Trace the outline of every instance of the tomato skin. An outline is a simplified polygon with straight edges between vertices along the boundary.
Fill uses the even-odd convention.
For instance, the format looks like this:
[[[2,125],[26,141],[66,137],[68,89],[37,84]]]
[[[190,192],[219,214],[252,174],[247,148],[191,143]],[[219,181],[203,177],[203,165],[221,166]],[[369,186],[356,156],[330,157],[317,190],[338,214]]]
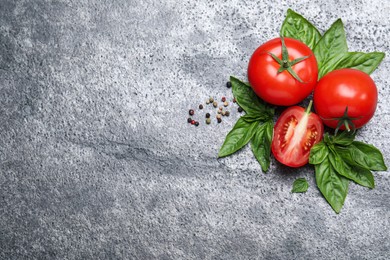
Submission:
[[[318,70],[316,58],[310,48],[300,41],[290,38],[284,38],[288,52],[290,61],[305,56],[310,57],[292,66],[293,69],[303,82],[300,82],[296,79],[286,70],[282,72],[278,73],[280,67],[279,63],[275,61],[269,53],[274,53],[280,60],[282,56],[282,49],[281,38],[275,38],[265,43],[256,49],[250,59],[248,67],[248,80],[254,91],[260,98],[271,104],[283,106],[288,106],[296,104],[300,102],[312,92],[317,82]]]
[[[309,160],[310,150],[315,144],[321,141],[324,132],[324,128],[320,118],[314,113],[308,113],[301,107],[297,106],[293,106],[286,109],[279,117],[274,127],[274,134],[271,146],[272,153],[277,160],[283,164],[292,167],[300,167],[308,163]]]
[[[340,69],[331,72],[322,77],[315,88],[313,98],[315,111],[323,120],[324,124],[332,128],[336,128],[339,120],[334,120],[334,118],[342,117],[347,107],[348,107],[348,117],[357,119],[351,120],[357,129],[365,125],[373,116],[376,110],[378,94],[376,85],[369,75],[361,71],[354,69]],[[339,129],[345,130],[344,125]]]

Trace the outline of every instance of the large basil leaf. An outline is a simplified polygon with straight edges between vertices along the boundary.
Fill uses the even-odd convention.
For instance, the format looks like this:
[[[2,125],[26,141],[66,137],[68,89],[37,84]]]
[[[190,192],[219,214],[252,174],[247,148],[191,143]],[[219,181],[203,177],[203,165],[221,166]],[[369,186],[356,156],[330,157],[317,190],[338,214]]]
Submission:
[[[312,49],[313,49],[316,44],[320,39],[321,35],[317,28],[313,25],[301,15],[288,8],[286,17],[282,25],[280,33],[281,36],[297,39],[303,42]]]
[[[302,193],[307,191],[309,186],[309,185],[305,178],[299,178],[294,181],[292,191],[290,192],[295,193]]]
[[[366,144],[362,142],[356,141],[354,141],[348,148],[352,158],[357,164],[364,168],[375,171],[386,171],[387,169],[386,165],[385,165],[382,153],[376,148],[372,145]]]
[[[256,132],[251,140],[251,148],[253,152],[254,155],[260,164],[263,172],[265,172],[269,169],[270,163],[271,145],[273,133],[273,122],[271,121],[267,121],[261,125],[257,128]]]
[[[348,165],[342,156],[336,152],[332,150],[329,154],[329,159],[333,167],[337,172],[339,174],[361,185],[369,188],[373,188],[375,187],[374,178],[370,170],[365,169],[361,167]]]
[[[328,155],[328,149],[325,143],[323,141],[316,144],[312,147],[310,151],[309,162],[311,164],[319,164],[325,160],[325,159]]]
[[[376,69],[384,58],[385,54],[382,52],[362,53],[364,52],[347,52],[342,55],[337,62],[334,63],[330,71],[343,68],[351,68],[359,70],[364,72],[370,74]]]
[[[315,164],[315,170],[316,182],[319,189],[325,198],[337,214],[339,213],[343,205],[348,192],[349,180],[342,176],[337,174],[330,161],[328,157],[319,164]]]
[[[344,28],[341,19],[338,19],[325,33],[316,45],[313,50],[317,60],[319,73],[319,79],[327,73],[333,70],[333,65],[336,61],[334,60],[339,60],[341,56],[348,51],[348,48]]]
[[[239,150],[247,144],[254,135],[256,131],[255,131],[259,124],[259,121],[251,122],[246,122],[245,116],[240,117],[234,126],[232,130],[228,133],[222,146],[218,154],[218,157],[224,157],[232,154]]]
[[[252,117],[256,115],[260,117],[264,116],[264,112],[267,110],[267,106],[264,101],[258,98],[258,97],[249,85],[243,82],[236,78],[231,76],[230,79],[231,85],[232,83],[232,88],[233,94],[236,99],[237,103],[244,109],[246,113],[251,114],[252,114]]]

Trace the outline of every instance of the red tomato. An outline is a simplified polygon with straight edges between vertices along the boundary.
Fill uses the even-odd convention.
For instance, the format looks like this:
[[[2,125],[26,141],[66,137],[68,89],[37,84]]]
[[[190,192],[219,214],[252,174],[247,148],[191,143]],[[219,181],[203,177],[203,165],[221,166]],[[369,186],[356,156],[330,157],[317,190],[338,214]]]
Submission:
[[[317,82],[318,70],[316,58],[310,48],[300,41],[290,38],[284,38],[286,48],[288,52],[288,56],[283,57],[282,44],[282,38],[275,38],[263,44],[255,51],[250,59],[248,67],[248,80],[254,91],[260,98],[271,104],[284,106],[288,106],[296,104],[300,102],[308,96],[313,90]],[[298,76],[299,80],[290,73],[287,68],[290,65],[291,70]],[[307,58],[301,61],[295,60],[307,56]],[[281,62],[286,61],[285,65],[277,61],[278,58]],[[297,63],[293,64],[294,59]],[[271,55],[274,54],[276,58]]]
[[[271,147],[274,157],[281,163],[291,167],[299,167],[308,163],[310,151],[311,147],[322,139],[324,129],[320,118],[314,113],[310,112],[311,103],[306,112],[304,108],[297,106],[289,107],[281,114],[274,127],[274,134]]]
[[[323,119],[324,124],[332,128],[336,128],[340,120],[349,121],[349,127],[354,127],[359,128],[366,124],[373,116],[375,112],[377,104],[377,94],[378,96],[376,85],[369,75],[361,71],[353,69],[338,69],[327,74],[320,80],[315,88],[313,99],[316,113]],[[345,130],[345,125],[343,124],[340,128],[341,130]],[[348,108],[346,116],[346,108]]]

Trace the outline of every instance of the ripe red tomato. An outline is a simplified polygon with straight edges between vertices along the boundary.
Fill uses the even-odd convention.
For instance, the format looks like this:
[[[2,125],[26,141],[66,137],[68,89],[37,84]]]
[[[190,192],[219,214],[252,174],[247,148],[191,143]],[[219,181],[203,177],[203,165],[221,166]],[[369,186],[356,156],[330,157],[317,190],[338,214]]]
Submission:
[[[310,48],[303,43],[297,40],[291,38],[275,38],[265,43],[255,50],[249,61],[248,70],[248,80],[254,91],[260,98],[271,104],[284,106],[288,106],[296,104],[300,102],[312,92],[317,82],[318,70],[316,58]],[[285,49],[289,53],[283,52],[283,39],[285,43]],[[303,56],[304,60],[300,60]],[[295,71],[296,77],[294,76]]]
[[[291,167],[299,167],[308,163],[310,151],[311,147],[322,139],[324,129],[320,118],[314,113],[310,113],[311,103],[306,111],[301,107],[297,106],[289,107],[281,114],[274,127],[274,134],[271,147],[274,157],[281,163]]]
[[[323,123],[332,128],[337,128],[341,119],[340,127],[341,131],[346,129],[343,120],[347,122],[351,128],[359,128],[366,124],[371,119],[375,112],[377,104],[377,94],[378,96],[376,85],[369,75],[361,71],[353,69],[340,69],[331,72],[322,77],[315,88],[313,99],[316,113],[323,119]]]

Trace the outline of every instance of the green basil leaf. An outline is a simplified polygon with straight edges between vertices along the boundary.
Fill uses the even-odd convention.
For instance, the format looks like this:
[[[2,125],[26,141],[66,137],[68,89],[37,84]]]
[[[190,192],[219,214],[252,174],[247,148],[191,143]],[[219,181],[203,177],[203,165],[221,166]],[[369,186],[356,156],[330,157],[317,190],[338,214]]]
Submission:
[[[232,154],[239,150],[247,144],[253,136],[258,125],[259,125],[259,121],[252,122],[248,122],[245,120],[245,116],[241,116],[237,121],[232,130],[228,133],[222,146],[218,154],[218,157],[224,157]]]
[[[258,121],[265,122],[270,120],[273,119],[274,110],[266,110],[261,114],[245,114],[245,116],[244,120],[248,122],[253,122]]]
[[[343,146],[347,146],[351,144],[354,140],[355,136],[355,134],[353,131],[347,132],[349,131],[339,131],[337,135],[334,137],[333,142],[335,144],[341,145]]]
[[[329,155],[329,159],[332,165],[337,172],[339,174],[361,185],[369,188],[373,188],[375,187],[374,178],[370,170],[362,168],[362,167],[348,165],[342,156],[334,150],[331,150],[330,154]]]
[[[313,50],[317,60],[319,73],[319,79],[327,73],[333,69],[331,65],[335,62],[335,59],[340,59],[336,57],[342,55],[348,51],[348,48],[344,28],[341,19],[338,19],[325,33],[321,39],[317,43]]]
[[[355,69],[360,70],[368,74],[371,74],[379,65],[386,55],[382,52],[362,53],[364,52],[347,52],[342,55],[337,62],[334,63],[333,68],[329,71],[344,68],[351,68]]]
[[[375,171],[386,171],[387,169],[386,165],[385,165],[382,153],[375,147],[372,145],[366,144],[362,142],[356,141],[354,141],[348,148],[351,154],[352,159],[359,165],[364,168],[367,169]]]
[[[233,94],[236,99],[237,103],[244,109],[247,114],[257,115],[261,117],[267,109],[267,106],[264,101],[263,101],[259,98],[258,97],[249,85],[241,81],[236,78],[231,76],[230,79],[231,85],[232,83],[232,88]]]
[[[292,191],[290,192],[295,193],[303,193],[307,191],[309,186],[309,185],[305,178],[299,178],[294,181]]]
[[[311,164],[318,164],[322,163],[325,158],[327,157],[329,152],[327,147],[325,143],[323,142],[319,142],[312,147],[310,151],[309,162]]]
[[[315,172],[316,182],[319,189],[325,198],[337,214],[339,213],[343,205],[348,192],[349,180],[342,176],[341,176],[336,172],[328,158],[326,158],[322,163],[315,165]]]
[[[271,121],[267,121],[261,125],[257,128],[256,132],[251,140],[251,148],[254,155],[258,161],[261,166],[263,172],[265,172],[269,169],[270,163],[271,145],[273,133],[273,122]]]
[[[312,49],[313,49],[316,44],[320,39],[321,35],[317,28],[301,15],[288,8],[286,17],[282,25],[280,33],[281,36],[293,38],[301,41]]]

